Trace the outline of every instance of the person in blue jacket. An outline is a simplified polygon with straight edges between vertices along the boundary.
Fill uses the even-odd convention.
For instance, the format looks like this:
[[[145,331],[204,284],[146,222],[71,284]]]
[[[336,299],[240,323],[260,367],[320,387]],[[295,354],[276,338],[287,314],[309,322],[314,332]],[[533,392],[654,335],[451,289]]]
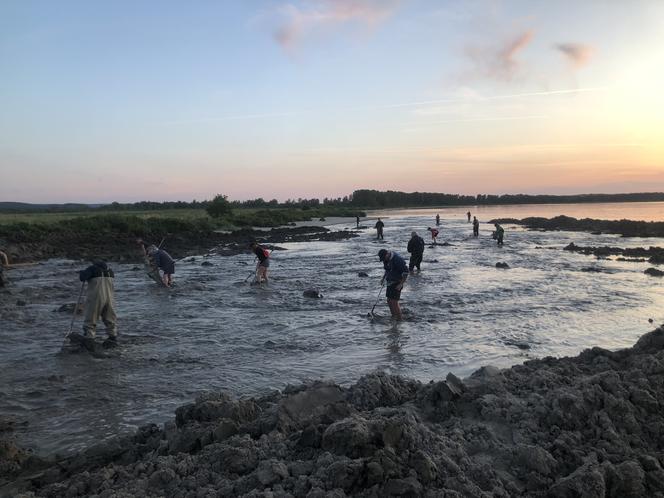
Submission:
[[[398,321],[402,319],[402,312],[399,303],[401,292],[409,273],[408,267],[402,257],[394,251],[388,251],[382,248],[378,253],[379,260],[383,263],[385,272],[380,284],[387,283],[386,294],[387,301],[392,317]]]

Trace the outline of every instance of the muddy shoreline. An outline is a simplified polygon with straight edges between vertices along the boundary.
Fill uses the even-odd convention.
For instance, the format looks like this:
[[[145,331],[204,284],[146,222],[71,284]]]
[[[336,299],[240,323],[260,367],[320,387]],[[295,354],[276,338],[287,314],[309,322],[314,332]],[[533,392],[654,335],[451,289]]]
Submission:
[[[624,237],[664,237],[664,222],[652,222],[628,220],[605,220],[585,218],[586,219],[578,219],[566,216],[558,216],[553,218],[531,217],[520,219],[510,218],[506,218],[491,220],[490,223],[497,222],[503,224],[515,224],[522,225],[533,230],[544,230],[551,231],[555,230],[580,231],[596,234],[618,234]]]
[[[270,246],[281,243],[319,240],[330,241],[345,240],[359,235],[356,230],[333,230],[320,226],[303,226],[299,227],[283,227],[266,230],[243,229],[227,233],[211,231],[194,231],[165,234],[155,238],[144,237],[147,242],[161,245],[174,259],[213,252],[230,255],[248,252],[247,246],[249,241],[254,239]],[[37,261],[54,258],[60,258],[77,260],[99,258],[109,262],[130,263],[138,263],[142,261],[141,251],[136,243],[136,236],[129,236],[124,232],[100,234],[94,237],[78,235],[70,233],[63,237],[55,231],[42,240],[26,242],[17,238],[0,238],[0,246],[8,255],[12,263]]]
[[[594,347],[574,357],[532,360],[505,370],[485,366],[463,381],[449,374],[446,380],[423,383],[379,372],[364,376],[348,388],[324,381],[293,387],[258,398],[236,399],[225,393],[209,394],[177,409],[174,420],[161,427],[153,424],[141,427],[133,436],[120,437],[67,458],[38,459],[13,446],[6,436],[0,448],[0,496],[239,496],[324,497],[442,496],[621,497],[664,496],[664,418],[660,410],[664,402],[664,327],[643,335],[632,348],[615,351]]]

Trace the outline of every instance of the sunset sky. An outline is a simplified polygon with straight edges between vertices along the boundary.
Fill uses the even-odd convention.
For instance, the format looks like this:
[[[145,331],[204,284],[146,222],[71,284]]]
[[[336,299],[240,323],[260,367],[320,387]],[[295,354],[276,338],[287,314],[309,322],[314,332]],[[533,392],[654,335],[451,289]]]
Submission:
[[[562,193],[664,191],[664,0],[569,0],[553,1],[465,0],[149,1],[61,1],[5,0],[0,5],[0,201],[51,202],[95,202],[151,200],[203,200],[222,192],[232,199],[344,196],[359,188],[458,193]]]

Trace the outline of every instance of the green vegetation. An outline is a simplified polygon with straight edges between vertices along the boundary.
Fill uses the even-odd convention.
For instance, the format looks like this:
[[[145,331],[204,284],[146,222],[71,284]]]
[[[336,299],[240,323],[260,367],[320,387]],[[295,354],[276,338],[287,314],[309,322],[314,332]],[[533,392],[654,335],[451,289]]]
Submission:
[[[214,198],[206,208],[206,212],[213,218],[227,217],[232,214],[232,210],[231,205],[226,196],[219,194]]]

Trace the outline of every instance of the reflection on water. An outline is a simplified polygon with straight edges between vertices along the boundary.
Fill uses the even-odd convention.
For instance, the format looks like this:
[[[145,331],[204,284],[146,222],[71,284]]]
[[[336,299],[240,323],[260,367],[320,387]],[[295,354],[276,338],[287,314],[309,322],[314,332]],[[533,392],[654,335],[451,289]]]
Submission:
[[[561,250],[571,241],[579,245],[664,246],[662,239],[622,239],[616,236],[563,232],[529,232],[507,225],[505,246],[499,249],[490,237],[491,225],[481,224],[481,238],[474,239],[463,209],[382,213],[385,223],[385,244],[376,242],[371,228],[352,241],[286,244],[287,251],[274,251],[270,286],[262,288],[243,283],[254,256],[208,257],[211,267],[200,266],[204,258],[178,263],[176,290],[159,289],[131,265],[115,265],[117,307],[122,346],[107,358],[59,352],[71,316],[52,310],[76,299],[79,287],[76,271],[84,264],[60,260],[12,271],[12,295],[2,295],[0,347],[0,415],[11,415],[30,424],[19,432],[19,441],[44,452],[76,450],[113,434],[130,432],[143,423],[169,421],[176,407],[193,399],[201,391],[226,389],[238,395],[257,394],[310,379],[325,378],[349,384],[365,373],[378,368],[426,381],[443,378],[450,371],[462,377],[485,364],[504,366],[547,355],[573,355],[592,345],[614,348],[630,346],[636,338],[663,319],[661,281],[642,274],[649,264],[602,260]],[[410,277],[402,296],[408,319],[398,324],[368,316],[379,292],[382,267],[376,255],[383,246],[404,253],[411,229],[424,236],[437,211],[443,219],[439,239],[452,245],[426,248],[421,273]],[[536,213],[542,206],[528,206],[528,213],[516,215],[505,207],[474,211],[483,222],[494,216],[523,216]],[[308,287],[319,287],[325,298],[309,300],[301,294]],[[389,316],[382,291],[375,310],[378,315]],[[495,262],[508,262],[509,270],[496,269]],[[26,306],[15,306],[17,300],[27,301]],[[369,278],[358,277],[358,272],[368,272]],[[593,266],[601,272],[581,271]]]

